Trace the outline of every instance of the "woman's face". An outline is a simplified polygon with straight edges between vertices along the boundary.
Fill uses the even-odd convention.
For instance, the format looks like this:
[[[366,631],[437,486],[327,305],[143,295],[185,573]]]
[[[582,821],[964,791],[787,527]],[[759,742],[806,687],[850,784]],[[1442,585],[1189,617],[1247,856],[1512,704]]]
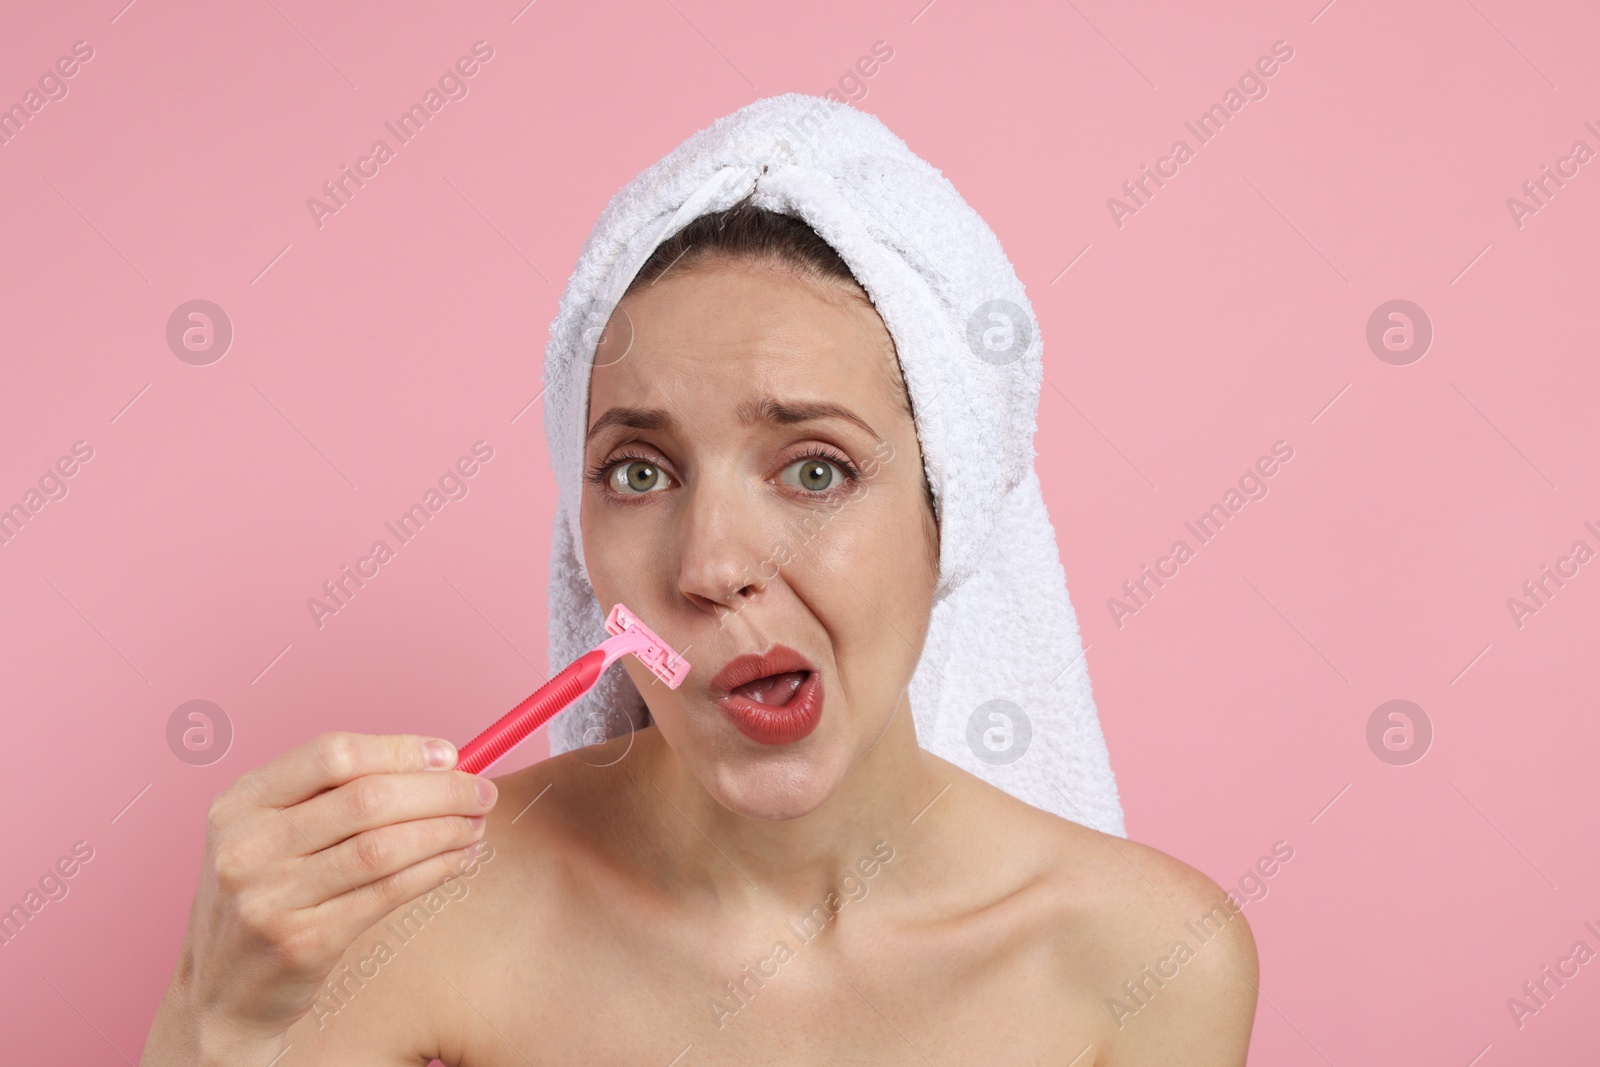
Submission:
[[[588,572],[604,612],[620,601],[688,659],[693,669],[678,690],[668,689],[632,656],[622,659],[667,744],[720,803],[737,813],[768,819],[796,818],[818,807],[885,731],[903,698],[924,642],[933,600],[937,552],[914,425],[894,373],[893,341],[880,318],[852,285],[814,281],[770,265],[722,259],[670,271],[624,298],[597,348],[590,389],[580,523]],[[711,680],[736,656],[766,652],[776,644],[798,651],[815,669],[823,707],[811,731],[793,741],[756,740],[740,729]],[[758,695],[780,701],[786,690]]]

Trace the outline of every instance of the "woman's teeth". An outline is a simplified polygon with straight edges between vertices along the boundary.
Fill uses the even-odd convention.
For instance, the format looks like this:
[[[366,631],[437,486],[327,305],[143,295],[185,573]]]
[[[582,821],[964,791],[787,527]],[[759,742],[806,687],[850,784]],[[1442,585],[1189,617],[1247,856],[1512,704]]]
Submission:
[[[733,692],[761,704],[771,706],[784,706],[792,699],[809,672],[797,671],[771,675],[745,684],[735,688]]]

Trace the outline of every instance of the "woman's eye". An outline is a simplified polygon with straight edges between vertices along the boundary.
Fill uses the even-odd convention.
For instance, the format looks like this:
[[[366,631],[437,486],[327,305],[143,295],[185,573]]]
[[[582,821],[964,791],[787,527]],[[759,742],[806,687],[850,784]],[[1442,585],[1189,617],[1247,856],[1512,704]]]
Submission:
[[[610,479],[612,487],[621,495],[640,495],[666,487],[668,475],[653,462],[642,460],[620,462],[613,470]]]
[[[838,464],[816,457],[807,457],[786,467],[784,474],[795,470],[797,479],[789,483],[812,492],[824,492],[835,486],[844,480],[844,474]]]

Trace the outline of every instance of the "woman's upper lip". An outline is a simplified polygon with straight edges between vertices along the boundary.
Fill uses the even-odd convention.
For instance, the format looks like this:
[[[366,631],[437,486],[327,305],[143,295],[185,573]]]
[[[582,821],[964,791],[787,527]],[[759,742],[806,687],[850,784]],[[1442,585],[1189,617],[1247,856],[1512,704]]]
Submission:
[[[778,644],[763,653],[741,655],[728,662],[708,684],[714,689],[729,692],[749,682],[775,674],[799,671],[815,672],[816,668],[806,657],[789,647]]]

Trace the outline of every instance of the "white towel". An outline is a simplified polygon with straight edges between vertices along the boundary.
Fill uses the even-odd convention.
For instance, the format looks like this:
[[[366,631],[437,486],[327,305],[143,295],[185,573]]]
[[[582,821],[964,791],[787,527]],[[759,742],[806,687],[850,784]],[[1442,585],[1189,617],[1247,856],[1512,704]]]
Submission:
[[[893,338],[911,398],[923,461],[941,522],[941,576],[925,646],[908,690],[919,744],[1039,809],[1125,837],[1121,806],[1093,699],[1078,627],[1034,465],[1033,441],[1042,377],[1042,344],[1027,296],[995,234],[938,170],[917,156],[875,116],[825,98],[792,93],[754,101],[691,136],[614,195],[585,243],[551,326],[544,373],[545,426],[559,493],[550,565],[549,654],[553,670],[563,667],[608,636],[582,556],[579,508],[590,360],[613,307],[656,245],[700,215],[727,208],[755,189],[755,205],[805,219],[840,254],[872,299]],[[552,752],[564,752],[626,732],[643,723],[643,699],[623,670],[611,670],[598,686],[552,721]]]

